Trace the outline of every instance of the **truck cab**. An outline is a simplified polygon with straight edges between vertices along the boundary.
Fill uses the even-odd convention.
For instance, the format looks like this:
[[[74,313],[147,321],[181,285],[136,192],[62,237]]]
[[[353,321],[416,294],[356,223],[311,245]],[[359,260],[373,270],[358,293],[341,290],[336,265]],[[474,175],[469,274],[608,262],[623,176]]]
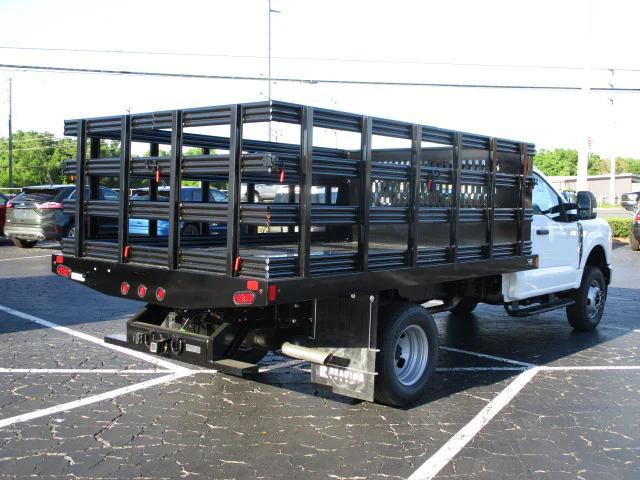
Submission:
[[[612,270],[611,263],[611,229],[606,221],[595,216],[595,200],[590,192],[579,192],[576,203],[569,203],[556,190],[539,170],[534,169],[533,176],[532,204],[533,214],[531,229],[532,250],[538,257],[538,269],[509,273],[502,275],[502,296],[508,312],[517,316],[545,311],[566,303],[570,322],[576,329],[589,330],[596,326],[602,314],[607,286],[611,281]],[[571,311],[574,318],[580,316],[580,320],[572,321]],[[584,308],[585,312],[578,312],[578,308]]]

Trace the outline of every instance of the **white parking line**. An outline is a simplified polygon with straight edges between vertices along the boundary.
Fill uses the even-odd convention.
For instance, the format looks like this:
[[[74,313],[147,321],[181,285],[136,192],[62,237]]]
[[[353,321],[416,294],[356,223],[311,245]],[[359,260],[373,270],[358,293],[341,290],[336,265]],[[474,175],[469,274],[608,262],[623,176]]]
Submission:
[[[4,262],[16,260],[33,259],[38,258],[51,257],[51,254],[46,254],[48,255],[29,256],[23,257],[19,257],[4,259],[0,259],[0,262]]]
[[[43,319],[11,308],[0,305],[0,310],[11,315],[27,320],[58,331],[63,332],[76,337],[102,346],[156,365],[174,372],[190,372],[190,369],[180,366],[150,355],[117,345],[107,343],[101,339],[85,333],[65,327]]]
[[[42,368],[0,368],[0,374],[5,373],[12,374],[16,373],[37,374],[82,374],[86,373],[109,374],[127,375],[128,374],[155,374],[172,373],[174,372],[169,370],[147,369],[89,369],[67,368],[52,368],[48,369]]]
[[[475,352],[461,349],[453,347],[444,346],[440,346],[440,349],[448,351],[480,357],[512,364],[519,365],[523,367],[530,368],[537,366],[527,362],[523,362],[503,357]]]
[[[616,326],[608,325],[599,325],[598,328],[605,328],[612,329],[629,332],[636,332],[636,333],[640,332],[640,329],[636,329],[620,327]]]
[[[615,370],[640,370],[640,366],[634,365],[629,366],[603,365],[598,366],[541,366],[540,369],[546,371],[584,371]]]
[[[464,426],[410,476],[408,480],[430,480],[461,451],[489,421],[505,407],[533,378],[539,370],[537,366],[522,372],[503,390],[493,399],[468,423]]]
[[[56,413],[68,411],[73,409],[116,397],[154,386],[168,383],[172,381],[192,375],[195,372],[189,371],[182,371],[155,378],[129,386],[110,391],[51,407],[34,411],[0,420],[0,429],[16,423],[28,421],[33,419],[50,415]]]
[[[442,373],[472,372],[488,372],[511,371],[515,371],[520,372],[525,370],[530,367],[444,367],[442,368],[437,368],[436,371]]]

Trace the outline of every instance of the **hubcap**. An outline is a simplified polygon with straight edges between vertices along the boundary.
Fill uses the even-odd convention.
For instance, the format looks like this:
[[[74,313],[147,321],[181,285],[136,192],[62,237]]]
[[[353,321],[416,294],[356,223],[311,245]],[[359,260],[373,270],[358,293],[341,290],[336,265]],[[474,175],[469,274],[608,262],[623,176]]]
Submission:
[[[602,306],[604,293],[600,287],[600,284],[595,280],[593,280],[590,285],[587,294],[587,313],[590,318],[594,318],[598,313]]]
[[[395,352],[395,371],[397,379],[404,385],[411,386],[420,380],[427,366],[429,349],[427,336],[423,329],[417,325],[410,325],[402,332],[397,341]]]

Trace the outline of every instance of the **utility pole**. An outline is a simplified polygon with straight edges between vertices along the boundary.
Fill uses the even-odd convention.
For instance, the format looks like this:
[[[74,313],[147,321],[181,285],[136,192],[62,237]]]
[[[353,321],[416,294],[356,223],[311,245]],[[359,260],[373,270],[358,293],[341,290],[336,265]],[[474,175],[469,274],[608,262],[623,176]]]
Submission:
[[[616,163],[615,156],[611,154],[610,165],[609,194],[609,203],[615,206],[616,200],[615,188],[616,170]],[[611,139],[614,144],[617,139],[615,108],[614,98],[613,93],[609,99],[611,107]],[[614,85],[615,70],[610,68],[610,80],[609,85],[612,89]]]
[[[272,9],[271,4],[271,0],[268,0],[268,96],[268,101],[271,102],[272,98],[272,71],[271,73],[272,37],[271,13],[280,13],[280,11]],[[272,139],[272,124],[270,119],[268,126],[268,136],[270,142]]]
[[[583,86],[581,90],[582,116],[582,136],[578,153],[576,190],[581,191],[588,190],[588,183],[587,179],[588,169],[588,162],[590,150],[591,139],[589,135],[590,125],[589,117],[590,113],[590,88],[592,37],[592,0],[587,0],[586,4],[585,35],[583,46],[583,77]]]
[[[13,79],[9,78],[9,105],[8,128],[9,133],[8,136],[8,184],[9,188],[13,187],[13,153],[12,130],[12,80]]]

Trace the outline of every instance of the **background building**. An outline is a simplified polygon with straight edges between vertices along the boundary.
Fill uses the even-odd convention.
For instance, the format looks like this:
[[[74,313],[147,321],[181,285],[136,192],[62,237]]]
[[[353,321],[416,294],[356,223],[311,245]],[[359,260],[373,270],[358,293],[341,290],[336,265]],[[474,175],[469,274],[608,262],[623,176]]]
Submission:
[[[616,174],[615,181],[615,203],[620,204],[620,197],[623,193],[635,191],[640,191],[640,175],[630,173]],[[588,190],[594,193],[599,203],[609,202],[609,196],[610,174],[592,175],[587,177],[588,185]],[[548,176],[550,183],[556,188],[561,191],[563,190],[576,191],[576,176]]]

